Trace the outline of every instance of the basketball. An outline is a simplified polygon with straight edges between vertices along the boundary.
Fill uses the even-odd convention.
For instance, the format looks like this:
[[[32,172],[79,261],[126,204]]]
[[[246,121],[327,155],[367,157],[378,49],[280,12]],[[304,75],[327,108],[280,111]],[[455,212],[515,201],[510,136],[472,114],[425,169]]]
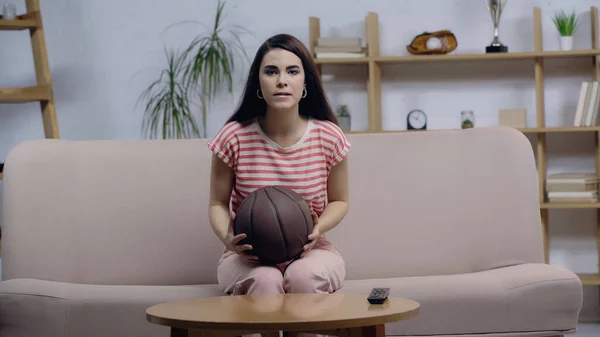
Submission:
[[[304,199],[299,194],[292,190],[281,186],[267,186],[256,190],[245,198],[238,209],[234,221],[234,235],[245,233],[247,237],[240,241],[240,244],[251,244],[253,249],[245,252],[259,258],[260,262],[266,264],[275,264],[284,262],[294,259],[303,251],[303,247],[308,241],[308,236],[313,230],[313,221],[310,208]]]

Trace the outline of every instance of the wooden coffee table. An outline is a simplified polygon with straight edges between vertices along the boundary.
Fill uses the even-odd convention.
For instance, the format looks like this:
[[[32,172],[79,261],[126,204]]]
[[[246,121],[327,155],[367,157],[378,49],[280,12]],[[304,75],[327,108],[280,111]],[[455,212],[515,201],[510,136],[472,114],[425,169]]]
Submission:
[[[158,304],[147,309],[146,317],[149,322],[171,327],[171,337],[212,336],[238,336],[255,333],[275,335],[284,330],[289,336],[302,332],[341,336],[353,336],[385,337],[384,324],[409,318],[418,315],[420,306],[417,302],[407,299],[390,297],[382,304],[373,304],[368,303],[366,294],[337,294],[295,294],[226,296],[185,300]]]

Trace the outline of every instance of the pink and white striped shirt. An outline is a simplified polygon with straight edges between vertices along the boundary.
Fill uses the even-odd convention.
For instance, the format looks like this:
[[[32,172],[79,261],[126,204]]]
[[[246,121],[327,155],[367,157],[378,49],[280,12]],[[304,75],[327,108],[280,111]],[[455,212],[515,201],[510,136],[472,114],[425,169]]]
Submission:
[[[327,203],[327,180],[332,167],[339,163],[347,154],[351,145],[340,128],[332,122],[313,119],[309,119],[306,131],[300,140],[294,145],[287,147],[280,146],[268,137],[263,131],[257,121],[245,124],[234,122],[227,123],[209,142],[209,149],[225,162],[233,170],[235,177],[235,184],[232,191],[231,200],[232,211],[236,212],[242,201],[254,190],[269,185],[275,185],[284,186],[293,190],[302,195],[313,211],[320,217]]]

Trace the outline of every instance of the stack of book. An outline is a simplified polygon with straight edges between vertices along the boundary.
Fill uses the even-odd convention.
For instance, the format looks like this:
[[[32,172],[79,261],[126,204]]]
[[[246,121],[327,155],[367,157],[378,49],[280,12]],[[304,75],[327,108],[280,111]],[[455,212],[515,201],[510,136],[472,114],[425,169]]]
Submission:
[[[318,39],[317,45],[315,47],[316,58],[343,58],[366,57],[366,48],[362,48],[361,38],[355,37],[323,37]]]
[[[559,173],[557,174],[549,175],[546,182],[546,186],[549,202],[558,203],[594,203],[598,201],[598,175],[591,173]]]
[[[595,81],[584,81],[581,85],[576,112],[575,110],[574,126],[595,126],[597,121],[598,113],[600,106],[600,89],[599,82]]]

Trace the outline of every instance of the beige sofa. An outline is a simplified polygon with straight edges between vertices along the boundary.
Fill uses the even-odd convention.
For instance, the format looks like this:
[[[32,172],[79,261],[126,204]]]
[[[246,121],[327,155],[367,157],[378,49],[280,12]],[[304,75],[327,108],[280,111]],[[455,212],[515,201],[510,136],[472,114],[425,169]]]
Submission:
[[[350,135],[351,209],[346,219],[328,235],[347,259],[347,280],[342,291],[366,294],[373,287],[391,287],[391,296],[403,296],[419,301],[422,305],[419,317],[386,326],[388,335],[421,335],[549,336],[566,334],[575,330],[582,301],[582,286],[577,276],[565,269],[544,264],[536,169],[530,143],[520,132],[506,128],[477,128],[469,130],[382,134]],[[133,141],[79,141],[35,140],[18,145],[7,157],[4,178],[2,263],[4,279],[0,284],[0,336],[5,337],[97,337],[168,336],[168,329],[145,321],[145,309],[155,303],[196,297],[225,295],[216,288],[216,263],[223,249],[207,222],[210,156],[205,140]]]

